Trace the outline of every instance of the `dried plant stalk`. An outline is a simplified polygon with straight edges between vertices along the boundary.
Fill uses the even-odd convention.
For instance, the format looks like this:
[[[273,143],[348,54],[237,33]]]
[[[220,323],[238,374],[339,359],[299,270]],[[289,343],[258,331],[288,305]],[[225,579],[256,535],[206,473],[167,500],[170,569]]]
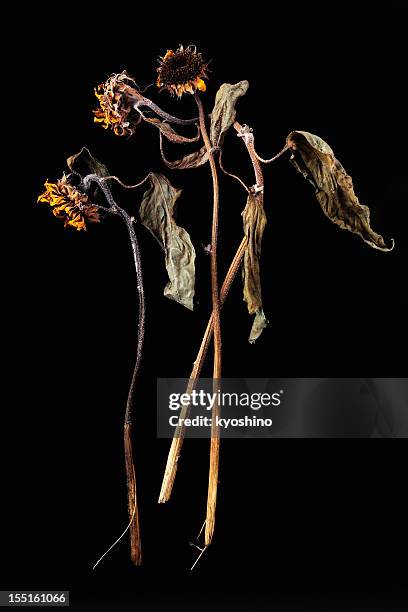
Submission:
[[[142,562],[142,554],[140,530],[139,515],[137,502],[135,466],[133,456],[131,434],[131,423],[125,423],[124,428],[124,438],[125,460],[128,496],[128,511],[130,519],[130,525],[129,529],[130,533],[131,560],[136,566],[140,566]]]
[[[184,439],[185,431],[185,427],[181,425],[176,428],[172,441],[168,456],[159,498],[159,503],[165,503],[170,499],[177,471],[178,461],[180,457]],[[191,393],[195,386],[197,378],[199,377],[211,339],[213,331],[214,317],[213,319],[214,312],[210,318],[195,362],[192,370],[187,388],[185,393]],[[227,296],[233,280],[241,264],[248,238],[244,237],[236,252],[226,276],[221,290],[220,299],[220,305],[222,306]],[[244,140],[244,141],[252,163],[257,187],[263,190],[263,173],[254,148],[253,135]],[[242,136],[245,130],[238,122],[234,122],[233,126],[239,136]],[[181,409],[180,416],[181,420],[187,417],[190,409],[188,405]],[[219,440],[214,442],[214,449],[215,453],[219,452]],[[212,458],[214,463],[216,460],[215,454]],[[218,464],[215,466],[218,472]],[[210,529],[214,527],[213,522]]]
[[[103,192],[111,210],[118,214],[126,224],[131,244],[136,274],[138,302],[138,328],[136,357],[126,405],[124,424],[124,447],[127,489],[131,554],[131,560],[137,566],[141,565],[142,559],[142,553],[136,483],[135,463],[133,457],[131,433],[132,429],[132,414],[135,401],[137,377],[141,362],[145,333],[145,301],[141,258],[139,246],[132,219],[126,212],[116,204],[106,183],[106,178],[101,178],[96,175],[90,175],[85,178],[88,184],[92,182],[96,183]]]
[[[269,164],[290,150],[292,164],[314,186],[317,199],[325,215],[340,228],[356,233],[373,248],[388,252],[395,245],[387,246],[382,236],[371,230],[369,209],[360,203],[354,192],[352,180],[335,157],[331,148],[319,137],[308,132],[294,131],[290,133],[283,149],[270,159],[264,159],[256,153],[252,128],[236,122],[236,103],[248,91],[249,81],[222,84],[216,94],[209,133],[202,102],[197,92],[206,90],[208,64],[193,44],[176,50],[168,50],[159,62],[157,86],[179,97],[186,93],[193,94],[199,111],[199,118],[181,119],[168,114],[141,93],[133,79],[125,72],[111,75],[95,92],[100,106],[94,112],[94,120],[105,128],[111,128],[119,136],[133,135],[140,124],[146,122],[159,130],[161,159],[171,169],[196,168],[209,161],[213,187],[213,209],[211,239],[211,292],[212,310],[186,390],[189,395],[196,386],[211,340],[214,335],[213,382],[214,405],[212,411],[212,421],[206,519],[199,535],[204,531],[204,545],[192,568],[210,544],[214,534],[218,484],[220,441],[220,427],[216,424],[220,415],[219,392],[221,388],[222,348],[220,311],[242,261],[244,296],[250,314],[256,314],[248,341],[255,342],[268,322],[263,311],[259,262],[261,251],[262,236],[266,221],[264,210],[264,183],[261,163]],[[145,307],[140,255],[132,218],[114,202],[105,181],[116,180],[126,188],[135,188],[150,178],[151,184],[142,201],[139,215],[143,225],[153,234],[164,250],[169,281],[164,294],[192,310],[195,282],[194,247],[187,232],[176,224],[174,218],[175,203],[182,190],[173,187],[165,176],[152,172],[137,186],[126,186],[115,177],[108,176],[107,170],[84,149],[67,162],[74,175],[83,176],[72,167],[83,154],[91,172],[83,180],[78,189],[64,177],[55,184],[46,182],[46,191],[38,198],[51,206],[54,215],[78,230],[87,229],[88,223],[99,222],[101,212],[119,215],[126,224],[132,247],[136,272],[139,307],[137,354],[126,406],[124,425],[124,445],[128,498],[129,524],[122,534],[94,566],[130,531],[131,559],[135,565],[141,565],[142,555],[136,486],[136,476],[132,446],[132,411],[144,337]],[[219,292],[217,253],[218,242],[219,190],[216,152],[220,170],[241,184],[248,194],[243,216],[244,235]],[[253,166],[256,183],[250,188],[236,175],[224,169],[221,156],[225,135],[232,126],[244,142]],[[170,448],[158,503],[167,502],[171,495],[186,430],[183,424],[191,406],[183,406]],[[163,149],[163,139],[182,144],[197,142],[201,137],[205,146],[176,160],[168,160]],[[91,182],[96,183],[106,197],[108,207],[102,207],[89,200],[87,188]],[[183,136],[171,126],[196,126],[198,132],[193,136]]]
[[[199,126],[209,159],[213,183],[213,211],[211,245],[211,283],[214,335],[213,391],[217,399],[220,387],[222,360],[222,345],[220,315],[220,300],[218,282],[217,250],[218,240],[219,194],[218,175],[212,147],[207,131],[203,106],[199,95],[195,92],[195,98],[199,111]],[[219,453],[220,443],[220,432],[216,422],[220,412],[220,406],[216,399],[212,411],[212,423],[210,449],[210,462],[207,505],[205,536],[205,545],[208,546],[211,542],[214,533],[216,504],[218,483]]]
[[[167,461],[159,498],[159,503],[166,503],[170,498],[177,470],[177,464],[181,451],[184,440],[185,426],[180,424],[176,429],[173,437]],[[211,314],[188,382],[186,393],[190,394],[195,387],[196,382],[200,375],[201,371],[211,340],[213,334],[214,326],[213,314]],[[241,264],[248,238],[244,237],[239,246],[227,273],[220,292],[220,307],[222,307],[225,301],[237,272]],[[188,405],[181,408],[180,415],[180,420],[183,424],[185,418],[187,418],[190,409]]]

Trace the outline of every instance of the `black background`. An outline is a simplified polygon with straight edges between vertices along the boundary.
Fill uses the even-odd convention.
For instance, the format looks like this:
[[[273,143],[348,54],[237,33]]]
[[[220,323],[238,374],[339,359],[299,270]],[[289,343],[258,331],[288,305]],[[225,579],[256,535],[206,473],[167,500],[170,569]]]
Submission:
[[[120,14],[119,6],[95,20],[51,13],[42,22],[14,23],[9,49],[16,63],[10,95],[19,118],[13,125],[17,173],[12,188],[17,211],[7,207],[7,228],[19,227],[6,262],[13,261],[13,293],[19,323],[12,329],[17,369],[5,438],[11,443],[4,472],[12,477],[4,503],[11,516],[3,525],[1,588],[70,589],[73,606],[119,608],[119,603],[185,606],[262,608],[303,609],[328,602],[369,602],[387,610],[406,599],[406,508],[402,493],[407,464],[404,440],[229,440],[223,441],[215,542],[192,575],[189,570],[195,554],[189,543],[204,520],[209,442],[196,439],[185,444],[172,500],[165,507],[156,504],[169,442],[155,439],[155,378],[189,375],[210,310],[209,258],[199,245],[210,241],[211,183],[207,166],[196,171],[170,172],[160,163],[157,132],[146,125],[131,139],[121,139],[92,123],[93,87],[108,75],[126,69],[142,87],[154,81],[157,57],[180,43],[195,43],[211,63],[211,76],[203,101],[209,111],[219,84],[248,78],[251,87],[238,106],[238,119],[254,128],[258,152],[267,158],[279,150],[292,129],[308,130],[326,139],[352,177],[361,201],[370,205],[373,229],[397,243],[393,253],[376,252],[354,235],[340,230],[323,216],[311,188],[284,158],[265,168],[265,205],[268,217],[262,256],[264,307],[272,323],[255,346],[247,343],[250,323],[238,277],[223,310],[223,375],[304,377],[405,376],[402,352],[406,346],[403,271],[406,266],[406,207],[408,188],[405,170],[403,38],[388,14],[356,23],[351,13],[324,23],[271,19],[255,26],[250,12],[219,29],[203,18],[177,26],[133,13]],[[132,568],[125,539],[93,573],[92,564],[118,535],[127,521],[122,442],[122,416],[134,358],[137,304],[131,257],[124,226],[111,219],[85,233],[67,230],[36,200],[44,180],[61,177],[67,157],[85,146],[126,182],[137,182],[151,169],[164,172],[183,191],[177,219],[190,233],[197,250],[197,307],[193,313],[162,297],[166,276],[161,253],[151,236],[140,228],[148,313],[146,342],[136,408],[135,441],[145,566]],[[223,275],[241,239],[245,192],[227,177],[221,177],[220,271]],[[231,132],[225,140],[224,165],[252,182],[251,168],[242,143]],[[179,102],[152,88],[147,93],[165,108],[183,117],[197,112],[189,95]],[[141,193],[114,191],[129,212],[136,211]],[[167,145],[168,158],[181,156],[181,146]],[[211,376],[210,358],[203,371]]]

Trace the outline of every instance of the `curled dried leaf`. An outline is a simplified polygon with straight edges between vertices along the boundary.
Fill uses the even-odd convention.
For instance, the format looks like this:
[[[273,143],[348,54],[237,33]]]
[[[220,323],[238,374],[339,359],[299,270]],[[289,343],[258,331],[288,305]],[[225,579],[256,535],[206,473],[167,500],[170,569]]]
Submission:
[[[341,228],[357,234],[370,246],[381,251],[390,251],[394,246],[394,240],[389,248],[386,244],[383,237],[375,232],[370,225],[370,212],[368,207],[361,204],[354,192],[352,179],[347,173],[341,164],[335,157],[333,151],[326,142],[316,135],[301,131],[292,131],[287,138],[287,143],[292,152],[291,161],[297,170],[303,174],[315,187],[317,199],[325,215],[333,222]]]
[[[165,156],[163,146],[163,140],[160,134],[160,146],[161,156],[163,161],[169,168],[182,170],[185,169],[191,169],[196,168],[204,164],[208,161],[208,153],[205,146],[198,150],[188,154],[177,160],[168,160]]]
[[[171,185],[167,178],[160,174],[152,173],[149,178],[151,185],[144,195],[140,208],[140,218],[142,223],[153,235],[165,251],[165,263],[169,279],[164,291],[165,296],[178,302],[192,311],[195,281],[195,250],[188,233],[184,228],[178,226],[174,219],[176,203],[182,191]]]
[[[242,213],[244,233],[247,239],[243,260],[242,274],[243,278],[243,292],[244,300],[247,304],[249,314],[256,314],[250,335],[249,340],[252,344],[259,337],[262,331],[267,326],[267,321],[262,309],[262,301],[260,271],[260,261],[262,238],[265,226],[267,221],[263,205],[263,196],[261,192],[256,193],[258,194],[249,193],[246,205]]]
[[[211,116],[210,139],[214,147],[221,147],[225,134],[235,121],[236,115],[235,107],[239,98],[247,92],[249,85],[248,81],[244,80],[235,84],[223,83],[219,89],[216,95],[214,107]]]
[[[145,121],[155,126],[166,138],[172,142],[178,143],[180,144],[197,142],[200,138],[200,131],[197,125],[197,134],[192,137],[186,137],[179,134],[174,130],[170,124],[157,118],[149,118],[145,117]]]

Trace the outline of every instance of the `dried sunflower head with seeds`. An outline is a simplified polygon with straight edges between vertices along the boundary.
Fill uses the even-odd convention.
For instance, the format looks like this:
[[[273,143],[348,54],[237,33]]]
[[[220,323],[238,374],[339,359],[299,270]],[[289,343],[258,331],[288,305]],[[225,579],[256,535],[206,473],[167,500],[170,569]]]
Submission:
[[[164,56],[159,61],[161,65],[157,69],[158,75],[156,83],[158,87],[166,89],[171,93],[180,97],[185,93],[193,94],[198,90],[204,92],[206,89],[206,85],[203,79],[207,78],[207,71],[208,65],[204,60],[201,53],[197,52],[195,46],[191,45],[185,48],[181,44],[176,51],[168,50]]]
[[[45,191],[38,197],[37,202],[47,203],[51,208],[53,215],[64,221],[64,227],[69,226],[73,227],[79,231],[87,229],[87,224],[90,223],[100,222],[100,217],[98,211],[98,207],[91,203],[88,196],[69,183],[68,177],[64,174],[56,183],[52,183],[46,180],[44,185]]]
[[[100,123],[104,129],[112,128],[116,135],[121,136],[133,134],[136,126],[140,119],[136,120],[133,114],[135,97],[134,95],[137,91],[137,87],[132,78],[127,75],[126,70],[121,73],[112,75],[95,89],[95,95],[99,102],[99,108],[93,111],[95,123]]]

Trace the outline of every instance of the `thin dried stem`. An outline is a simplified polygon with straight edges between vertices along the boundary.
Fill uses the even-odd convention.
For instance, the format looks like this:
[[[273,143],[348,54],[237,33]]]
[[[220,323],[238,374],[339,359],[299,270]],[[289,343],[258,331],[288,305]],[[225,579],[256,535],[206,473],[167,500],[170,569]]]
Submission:
[[[234,174],[229,172],[224,168],[222,160],[222,150],[220,150],[219,159],[219,164],[220,168],[224,174],[238,181],[249,194],[250,189],[247,186],[242,180],[241,178]]]
[[[148,173],[148,175],[138,183],[134,185],[128,185],[124,183],[117,177],[112,175],[113,176],[107,176],[102,178],[101,180],[105,181],[114,180],[124,188],[127,189],[135,189],[141,186],[150,178],[151,174],[152,173]]]
[[[135,464],[133,457],[131,433],[132,429],[132,413],[135,401],[137,377],[140,366],[142,354],[145,332],[145,303],[140,251],[137,239],[131,219],[127,213],[123,211],[131,242],[134,257],[139,305],[138,312],[138,329],[136,358],[127,400],[125,415],[124,426],[125,462],[126,466],[128,497],[128,508],[129,516],[134,517],[130,527],[131,553],[132,562],[137,566],[141,565],[142,557],[140,529],[138,508],[136,490],[136,481]]]
[[[168,456],[159,497],[159,503],[165,503],[170,499],[175,480],[179,460],[183,444],[185,433],[185,427],[181,425],[177,427],[174,433]],[[195,388],[196,380],[200,374],[210,343],[213,331],[213,314],[212,314],[207,325],[190,377],[186,392],[189,394]],[[220,294],[220,305],[222,306],[229,292],[232,282],[241,263],[244,254],[247,240],[244,236],[236,252],[226,276]],[[244,139],[253,167],[256,181],[260,189],[263,189],[263,173],[259,162],[256,157],[255,150],[253,146],[253,136],[252,139],[252,145]],[[180,413],[180,420],[187,418],[190,410],[190,406],[184,406]],[[233,126],[239,136],[244,128],[236,121]]]
[[[199,96],[196,92],[195,97],[199,112],[199,124],[204,143],[208,154],[213,183],[213,211],[211,245],[211,281],[214,336],[213,392],[217,395],[220,388],[222,355],[222,347],[220,313],[220,301],[218,281],[218,266],[217,259],[219,204],[219,191],[217,170],[212,147],[206,128],[204,108]],[[215,524],[215,517],[218,483],[220,436],[220,430],[217,424],[217,418],[220,413],[219,401],[215,401],[212,411],[212,421],[210,451],[210,462],[205,533],[205,545],[208,546],[212,540]]]
[[[135,400],[137,377],[141,361],[145,332],[145,300],[140,250],[136,234],[133,226],[132,219],[127,212],[116,204],[108,187],[104,179],[96,175],[88,175],[84,180],[84,185],[94,182],[100,187],[106,199],[110,210],[115,212],[122,218],[126,225],[130,239],[136,275],[138,302],[138,328],[136,352],[136,358],[127,399],[124,421],[124,448],[127,485],[130,540],[131,546],[131,560],[137,566],[141,565],[142,555],[139,516],[136,490],[136,474],[132,446],[132,413]],[[126,532],[127,528],[120,537],[106,552],[110,551]]]
[[[273,157],[267,160],[262,158],[255,152],[257,159],[263,163],[268,164],[273,162],[283,155],[286,151],[290,149],[289,145],[285,145],[285,147]]]
[[[200,559],[207,549],[208,547],[208,545],[207,545],[200,549],[200,553],[194,563],[190,569],[192,571],[195,567]]]
[[[109,553],[122,539],[130,528],[134,519],[136,511],[136,505],[134,505],[134,507],[132,515],[128,524],[124,530],[121,534],[113,543],[99,558],[93,566],[92,568],[94,571],[99,564]],[[135,495],[136,493],[136,488],[135,490]]]

